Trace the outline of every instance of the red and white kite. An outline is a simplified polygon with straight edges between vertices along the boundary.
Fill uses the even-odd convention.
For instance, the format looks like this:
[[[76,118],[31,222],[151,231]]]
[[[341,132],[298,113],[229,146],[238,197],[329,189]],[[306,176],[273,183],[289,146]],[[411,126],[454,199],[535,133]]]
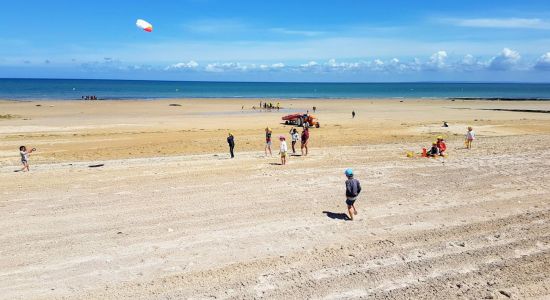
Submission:
[[[142,19],[138,19],[136,22],[136,26],[139,28],[143,29],[144,31],[151,32],[153,31],[153,26],[148,22]]]

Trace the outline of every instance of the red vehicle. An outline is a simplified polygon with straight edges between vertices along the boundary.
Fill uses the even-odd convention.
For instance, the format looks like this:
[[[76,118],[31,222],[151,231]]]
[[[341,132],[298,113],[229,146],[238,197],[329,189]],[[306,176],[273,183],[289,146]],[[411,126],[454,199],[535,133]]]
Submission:
[[[282,117],[282,119],[286,125],[290,125],[303,126],[306,122],[308,123],[310,127],[314,127],[319,128],[320,124],[315,116],[310,114],[292,114]]]

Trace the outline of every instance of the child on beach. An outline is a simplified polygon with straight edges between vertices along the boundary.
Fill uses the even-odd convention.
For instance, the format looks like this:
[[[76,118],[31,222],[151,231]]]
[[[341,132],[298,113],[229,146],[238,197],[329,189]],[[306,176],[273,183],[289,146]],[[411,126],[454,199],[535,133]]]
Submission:
[[[36,151],[36,148],[33,148],[30,150],[28,152],[26,146],[20,146],[19,151],[20,149],[21,161],[24,167],[19,171],[30,171],[28,162],[29,156],[32,152]]]
[[[446,144],[442,136],[438,136],[437,139],[437,147],[439,150],[439,155],[441,156],[445,156],[446,146]]]
[[[440,154],[440,153],[439,149],[437,145],[437,142],[433,142],[432,145],[432,147],[430,149],[427,153],[428,156],[430,157],[434,157]]]
[[[361,191],[361,186],[358,180],[354,178],[353,169],[346,169],[345,172],[347,179],[345,183],[346,187],[346,203],[350,219],[353,221],[355,215],[357,215],[357,211],[354,204],[357,198]],[[352,212],[353,209],[353,214]]]
[[[475,132],[474,132],[472,127],[467,127],[468,130],[466,134],[466,147],[467,149],[471,149],[473,140],[475,139]]]
[[[271,145],[272,145],[271,138],[272,132],[270,128],[268,127],[266,127],[265,130],[265,137],[266,141],[265,152],[266,157],[267,155],[268,150],[270,155],[271,156],[272,156],[272,152]]]
[[[295,147],[295,145],[300,138],[300,136],[297,129],[296,128],[292,128],[289,133],[291,134],[291,142],[293,154],[297,153],[296,152]]]
[[[285,137],[283,136],[281,136],[279,137],[280,141],[280,151],[281,161],[281,165],[286,165],[286,161],[287,153],[288,149]]]

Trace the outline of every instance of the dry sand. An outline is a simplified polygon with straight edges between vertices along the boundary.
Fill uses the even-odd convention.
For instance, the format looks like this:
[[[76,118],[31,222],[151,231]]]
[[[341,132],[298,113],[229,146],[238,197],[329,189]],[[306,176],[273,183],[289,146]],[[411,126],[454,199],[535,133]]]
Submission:
[[[0,299],[103,298],[153,299],[256,298],[370,299],[451,298],[548,298],[550,291],[550,114],[484,110],[489,109],[550,109],[550,103],[424,100],[341,100],[281,101],[284,111],[262,112],[250,110],[259,100],[214,100],[0,102],[0,115],[10,114],[16,117],[0,119],[0,240]],[[311,154],[307,157],[291,157],[288,166],[275,165],[279,159],[263,157],[263,128],[268,124],[277,136],[290,130],[279,122],[284,113],[304,110],[317,105],[321,129],[312,129]],[[344,221],[343,169],[353,166],[365,189],[357,203],[359,213],[357,221]],[[440,133],[447,137],[450,156],[438,159],[405,158],[406,150],[418,151]],[[35,146],[39,151],[31,157],[31,173],[13,173],[19,168],[18,145]],[[479,137],[471,151],[463,149],[463,136],[466,125],[473,125]],[[225,136],[230,129],[237,138],[237,159],[227,159]],[[105,163],[103,168],[87,168],[94,163]],[[445,119],[452,127],[439,127]],[[353,108],[358,114],[353,120],[350,113]]]

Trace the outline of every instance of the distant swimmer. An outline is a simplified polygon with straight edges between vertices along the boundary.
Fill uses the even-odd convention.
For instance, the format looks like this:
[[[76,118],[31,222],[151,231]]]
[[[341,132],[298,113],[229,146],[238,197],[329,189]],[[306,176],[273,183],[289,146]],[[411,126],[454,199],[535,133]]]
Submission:
[[[352,112],[352,118],[355,118],[356,114],[354,110]]]
[[[280,142],[280,149],[281,165],[286,165],[286,161],[287,157],[288,147],[286,142],[286,138],[284,136],[280,136],[279,138]]]
[[[354,218],[354,215],[357,215],[357,211],[354,205],[358,197],[361,192],[361,186],[358,180],[354,178],[354,174],[352,169],[346,169],[345,172],[347,179],[345,183],[346,187],[346,203],[349,215],[349,217],[353,222]]]
[[[266,127],[265,130],[265,138],[266,142],[265,147],[265,153],[266,157],[267,155],[268,150],[271,157],[272,155],[272,151],[271,147],[272,143],[271,139],[272,133],[271,129],[268,127]]]
[[[472,147],[472,143],[474,139],[475,141],[476,136],[475,132],[474,132],[472,127],[468,127],[467,129],[466,138],[465,144],[467,149],[471,149]]]
[[[231,158],[234,158],[234,152],[235,142],[233,134],[230,132],[228,135],[227,140],[228,146],[229,144],[229,149]]]
[[[29,160],[29,156],[32,152],[36,151],[36,148],[33,148],[30,150],[28,152],[26,146],[21,146],[19,147],[21,158],[21,160],[23,167],[20,171],[26,172],[24,171],[30,171],[28,162]]]

